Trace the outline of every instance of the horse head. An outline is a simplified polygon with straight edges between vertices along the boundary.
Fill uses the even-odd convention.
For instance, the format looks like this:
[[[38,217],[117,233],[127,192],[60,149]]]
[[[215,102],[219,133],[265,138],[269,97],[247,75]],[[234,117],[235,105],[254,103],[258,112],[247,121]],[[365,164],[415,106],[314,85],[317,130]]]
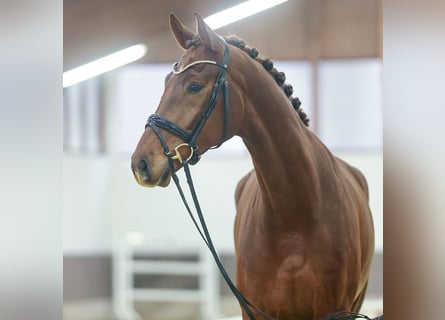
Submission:
[[[171,13],[170,16],[170,28],[178,44],[185,52],[178,62],[174,64],[173,69],[165,78],[165,89],[155,114],[149,117],[145,129],[133,154],[131,166],[136,180],[140,185],[150,187],[168,185],[173,172],[181,168],[185,159],[192,164],[196,163],[201,155],[211,148],[219,145],[236,134],[241,124],[243,113],[241,95],[235,86],[231,84],[230,93],[228,89],[229,77],[227,70],[229,63],[229,49],[224,39],[216,34],[203,20],[197,13],[196,16],[197,34],[185,26]]]

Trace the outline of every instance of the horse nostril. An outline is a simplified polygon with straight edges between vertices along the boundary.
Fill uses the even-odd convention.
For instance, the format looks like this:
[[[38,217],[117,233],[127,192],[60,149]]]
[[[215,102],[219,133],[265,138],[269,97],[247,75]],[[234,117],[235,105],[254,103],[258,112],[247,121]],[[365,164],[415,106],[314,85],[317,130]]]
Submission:
[[[137,163],[136,167],[137,169],[143,171],[147,169],[148,167],[147,162],[143,159],[142,159]]]
[[[150,172],[149,165],[147,160],[143,158],[142,158],[138,160],[134,166],[132,166],[134,173],[136,173],[142,178],[149,178],[150,174]]]

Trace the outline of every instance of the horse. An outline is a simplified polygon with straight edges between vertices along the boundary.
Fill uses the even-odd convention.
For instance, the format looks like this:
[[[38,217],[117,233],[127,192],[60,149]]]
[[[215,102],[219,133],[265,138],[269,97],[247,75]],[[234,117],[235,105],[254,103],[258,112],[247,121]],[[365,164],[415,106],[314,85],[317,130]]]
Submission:
[[[185,160],[193,165],[207,151],[220,145],[235,135],[241,137],[252,159],[253,169],[241,179],[235,190],[236,211],[234,230],[236,261],[236,286],[248,301],[257,308],[251,311],[256,319],[269,319],[260,310],[273,318],[282,320],[317,319],[341,310],[359,311],[365,295],[374,249],[374,232],[367,183],[362,173],[333,154],[308,127],[309,120],[302,109],[300,99],[292,97],[293,87],[285,82],[285,74],[276,69],[271,60],[260,56],[258,51],[235,36],[220,37],[196,14],[196,33],[184,25],[170,13],[170,29],[183,54],[165,79],[165,89],[155,114],[151,116],[131,158],[131,166],[136,182],[145,187],[168,186],[174,172],[182,168]],[[248,315],[242,309],[242,319],[249,319]]]

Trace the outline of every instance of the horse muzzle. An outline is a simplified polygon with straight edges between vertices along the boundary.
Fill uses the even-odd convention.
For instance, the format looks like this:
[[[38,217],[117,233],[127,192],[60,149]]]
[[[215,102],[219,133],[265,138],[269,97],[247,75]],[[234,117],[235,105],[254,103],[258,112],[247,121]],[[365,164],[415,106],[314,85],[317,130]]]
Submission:
[[[167,161],[164,160],[159,163],[155,165],[150,165],[150,162],[146,158],[141,156],[137,157],[133,156],[132,159],[131,166],[134,176],[136,180],[141,186],[148,187],[154,187],[158,186],[165,187],[169,185],[171,176],[171,172]]]

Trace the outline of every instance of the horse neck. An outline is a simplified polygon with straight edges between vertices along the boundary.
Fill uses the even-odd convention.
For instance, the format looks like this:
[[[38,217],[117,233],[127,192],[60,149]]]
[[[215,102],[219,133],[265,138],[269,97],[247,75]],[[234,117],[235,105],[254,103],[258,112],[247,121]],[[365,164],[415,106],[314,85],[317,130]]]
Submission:
[[[319,141],[304,125],[283,92],[265,70],[259,69],[261,76],[246,80],[248,94],[245,99],[245,119],[239,134],[242,138],[251,155],[261,191],[263,204],[274,213],[274,217],[270,217],[274,222],[278,221],[289,226],[296,224],[307,226],[312,220],[310,213],[314,211],[313,206],[320,194],[321,190],[319,166],[317,155],[325,150]],[[281,219],[276,219],[276,214],[282,215]],[[244,74],[252,74],[245,70]]]

